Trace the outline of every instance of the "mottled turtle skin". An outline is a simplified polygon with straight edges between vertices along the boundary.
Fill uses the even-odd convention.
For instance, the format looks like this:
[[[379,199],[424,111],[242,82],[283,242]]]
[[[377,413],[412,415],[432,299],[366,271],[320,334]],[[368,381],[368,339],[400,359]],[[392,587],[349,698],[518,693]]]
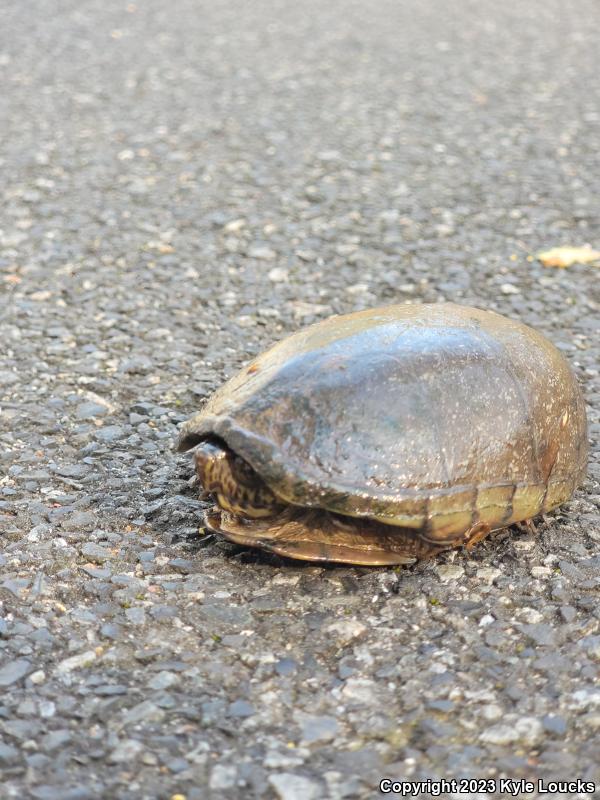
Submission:
[[[236,542],[262,547],[294,558],[367,564],[408,563],[450,547],[475,543],[490,532],[549,511],[569,499],[586,472],[587,434],[584,400],[574,375],[560,352],[537,331],[493,312],[450,304],[389,306],[326,319],[282,340],[227,382],[182,429],[178,449],[196,448],[196,465],[203,487],[217,498],[217,507],[207,515],[207,526]]]

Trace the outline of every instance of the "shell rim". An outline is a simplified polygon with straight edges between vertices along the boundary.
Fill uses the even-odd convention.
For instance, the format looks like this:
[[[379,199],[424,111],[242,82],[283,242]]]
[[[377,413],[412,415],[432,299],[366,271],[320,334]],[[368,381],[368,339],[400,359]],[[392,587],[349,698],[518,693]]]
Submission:
[[[580,484],[587,471],[587,457],[567,476],[551,476],[540,484],[504,478],[497,481],[475,484],[459,484],[445,488],[429,487],[415,489],[407,488],[393,494],[377,491],[359,491],[356,486],[344,486],[331,479],[327,486],[320,485],[306,472],[301,469],[292,470],[285,467],[279,451],[269,440],[235,424],[226,416],[205,416],[201,413],[185,423],[178,439],[177,450],[181,452],[188,451],[211,435],[219,437],[236,453],[246,460],[270,489],[284,501],[292,505],[321,508],[357,517],[371,517],[375,515],[404,522],[421,516],[402,510],[402,505],[411,502],[420,502],[470,493],[472,497],[476,492],[510,487],[519,488],[533,487],[538,485],[546,487],[569,481],[576,487]],[[304,490],[305,496],[300,497],[298,492],[288,492],[295,484]],[[463,508],[455,507],[448,513],[471,510],[471,506],[468,502]]]

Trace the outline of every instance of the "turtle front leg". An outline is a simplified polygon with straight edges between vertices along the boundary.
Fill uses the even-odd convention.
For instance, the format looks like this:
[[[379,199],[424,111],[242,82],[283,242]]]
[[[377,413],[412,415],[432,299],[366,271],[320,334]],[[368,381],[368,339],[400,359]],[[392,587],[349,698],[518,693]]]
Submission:
[[[491,531],[491,526],[487,523],[479,522],[474,525],[464,534],[463,543],[468,551],[472,550],[474,546],[479,543],[488,536]]]

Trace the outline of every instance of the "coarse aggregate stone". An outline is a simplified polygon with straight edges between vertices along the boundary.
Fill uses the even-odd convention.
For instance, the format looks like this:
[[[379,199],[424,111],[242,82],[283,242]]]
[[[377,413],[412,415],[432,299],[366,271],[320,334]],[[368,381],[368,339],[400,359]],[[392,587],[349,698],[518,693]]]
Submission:
[[[376,797],[380,778],[497,777],[600,780],[600,448],[600,274],[594,265],[549,270],[530,256],[553,245],[600,245],[600,16],[594,0],[347,2],[140,0],[32,0],[0,7],[0,309],[0,782],[2,797],[41,800],[191,800],[240,797],[291,800]],[[296,564],[224,543],[201,530],[206,501],[199,497],[188,458],[171,449],[179,426],[219,384],[273,341],[327,315],[388,303],[445,301],[494,309],[536,327],[563,351],[584,387],[589,409],[591,452],[588,479],[569,504],[538,522],[538,533],[505,530],[469,553],[455,551],[403,570]]]

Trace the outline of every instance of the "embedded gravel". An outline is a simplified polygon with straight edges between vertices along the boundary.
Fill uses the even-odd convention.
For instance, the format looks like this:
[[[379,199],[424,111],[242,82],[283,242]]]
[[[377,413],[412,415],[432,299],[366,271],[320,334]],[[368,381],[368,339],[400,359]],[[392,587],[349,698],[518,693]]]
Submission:
[[[2,797],[41,800],[257,798],[288,800],[377,797],[379,778],[497,777],[600,780],[600,448],[600,271],[591,265],[551,271],[530,256],[553,245],[600,245],[600,16],[594,0],[475,0],[247,2],[32,0],[0,9],[1,324],[0,383],[0,761]],[[512,528],[468,553],[455,552],[404,570],[306,566],[235,547],[200,532],[203,508],[187,457],[172,453],[178,427],[224,379],[276,339],[326,315],[387,303],[448,300],[499,310],[538,328],[563,350],[586,390],[592,446],[589,478],[571,503],[541,522],[536,536]]]

